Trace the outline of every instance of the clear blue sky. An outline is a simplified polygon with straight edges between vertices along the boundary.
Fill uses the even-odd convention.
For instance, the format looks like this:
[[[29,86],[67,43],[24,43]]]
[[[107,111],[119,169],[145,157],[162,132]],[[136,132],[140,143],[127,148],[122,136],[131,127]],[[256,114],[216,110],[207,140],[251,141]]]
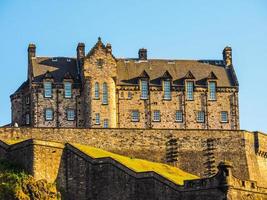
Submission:
[[[222,50],[227,44],[233,47],[233,60],[240,85],[240,93],[239,97],[240,107],[241,129],[267,131],[267,51],[267,0],[261,0],[168,0],[75,0],[69,1],[65,0],[0,0],[0,66],[1,72],[0,83],[0,126],[9,123],[11,114],[9,95],[13,93],[26,78],[27,68],[27,43],[34,42],[37,46],[37,55],[66,56],[75,56],[77,42],[85,42],[87,52],[96,41],[98,36],[101,36],[104,42],[110,42],[113,47],[113,52],[116,57],[137,57],[137,50],[141,47],[146,47],[150,58],[204,59],[222,59]]]

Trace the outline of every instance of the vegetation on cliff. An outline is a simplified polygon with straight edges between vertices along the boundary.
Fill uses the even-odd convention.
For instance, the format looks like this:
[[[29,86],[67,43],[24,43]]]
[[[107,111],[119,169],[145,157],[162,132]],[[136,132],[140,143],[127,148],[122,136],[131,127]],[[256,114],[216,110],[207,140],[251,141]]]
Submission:
[[[127,167],[136,172],[147,172],[152,171],[162,176],[179,185],[183,185],[184,184],[184,180],[188,180],[196,179],[200,178],[192,174],[185,172],[180,169],[176,167],[170,166],[166,164],[153,162],[145,160],[132,158],[112,153],[101,149],[88,146],[79,144],[71,144],[75,147],[86,154],[93,158],[100,158],[109,157],[117,161]]]
[[[5,160],[0,160],[0,199],[3,200],[55,200],[60,199],[59,195],[54,184],[47,183],[47,180],[39,180],[37,181],[31,176],[26,173],[20,168],[10,163]]]

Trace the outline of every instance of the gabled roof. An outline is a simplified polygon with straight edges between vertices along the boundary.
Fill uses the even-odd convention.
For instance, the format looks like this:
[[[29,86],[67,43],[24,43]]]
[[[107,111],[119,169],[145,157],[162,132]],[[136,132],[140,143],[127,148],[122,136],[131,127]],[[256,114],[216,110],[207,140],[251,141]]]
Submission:
[[[163,79],[172,79],[172,77],[170,73],[169,73],[167,69],[165,72],[161,77]]]
[[[137,77],[140,78],[149,78],[149,76],[145,70]]]
[[[207,78],[208,79],[218,79],[216,75],[215,75],[213,71],[211,71]]]
[[[88,57],[93,54],[96,49],[103,48],[101,49],[106,50],[106,48],[101,39],[101,37],[98,37],[98,41],[96,43],[93,48],[90,48],[92,49],[88,52],[87,57]]]
[[[189,70],[185,76],[184,75],[184,79],[195,79],[195,78],[191,71]]]
[[[149,76],[151,81],[151,85],[158,85],[161,83],[158,81],[153,81],[161,77],[167,71],[172,77],[174,85],[183,85],[185,77],[191,78],[195,77],[196,85],[205,85],[206,83],[200,80],[206,80],[212,71],[217,78],[217,87],[227,87],[236,86],[235,81],[233,78],[234,76],[231,75],[232,72],[223,65],[224,61],[219,61],[185,60],[173,60],[153,59],[149,59],[145,61],[141,61],[137,59],[117,59],[117,85],[123,85],[136,84],[136,82],[128,80],[134,80],[145,70],[148,76]]]

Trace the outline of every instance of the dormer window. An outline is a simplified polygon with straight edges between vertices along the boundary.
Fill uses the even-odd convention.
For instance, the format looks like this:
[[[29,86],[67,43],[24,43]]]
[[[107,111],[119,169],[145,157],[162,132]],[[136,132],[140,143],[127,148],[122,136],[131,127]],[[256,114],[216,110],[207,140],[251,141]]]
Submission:
[[[171,85],[170,80],[164,80],[163,83],[164,98],[166,100],[170,100],[171,98]]]
[[[148,99],[148,81],[143,79],[142,81],[141,79],[141,99]]]
[[[194,89],[194,82],[192,81],[186,81],[186,96],[187,100],[193,100],[194,98],[194,91],[193,93]]]
[[[44,97],[47,98],[51,98],[52,96],[52,83],[50,82],[44,82]]]
[[[216,82],[214,81],[210,81],[208,84],[209,98],[209,100],[216,100]]]
[[[64,84],[65,98],[71,98],[72,96],[72,83],[70,82],[65,82]]]

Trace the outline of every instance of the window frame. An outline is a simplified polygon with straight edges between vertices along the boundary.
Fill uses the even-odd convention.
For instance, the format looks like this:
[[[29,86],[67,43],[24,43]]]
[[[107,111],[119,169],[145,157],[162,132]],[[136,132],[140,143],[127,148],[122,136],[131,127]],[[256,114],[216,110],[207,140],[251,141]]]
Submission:
[[[216,81],[209,81],[208,84],[208,92],[209,96],[208,94],[209,98],[208,97],[209,101],[216,101],[217,100],[217,96],[216,87],[217,89]],[[214,83],[214,88],[211,88],[211,87]]]
[[[53,94],[51,93],[53,93],[52,82],[50,81],[45,81],[43,84],[44,94],[44,98],[52,98]],[[48,89],[49,89],[50,93],[50,95],[47,95]],[[50,88],[48,88],[47,89],[47,84],[51,85],[50,86]]]
[[[103,128],[109,128],[109,123],[108,119],[104,119],[103,122]]]
[[[223,123],[228,123],[229,121],[229,116],[227,111],[221,111],[220,114],[220,122]],[[227,115],[224,116],[226,116],[226,120],[223,120],[223,113]]]
[[[75,109],[67,109],[66,113],[67,117],[66,115],[67,119],[67,121],[75,121],[76,116],[75,111]],[[73,112],[73,118],[69,118],[69,112]]]
[[[26,113],[25,118],[25,123],[26,125],[30,125],[30,114],[28,113]]]
[[[186,81],[185,84],[186,98],[187,101],[193,101],[194,99],[194,81]],[[191,86],[188,84],[192,84]]]
[[[153,122],[160,122],[161,120],[161,114],[160,110],[154,110],[153,113]],[[158,113],[158,115],[155,114]]]
[[[197,114],[196,119],[197,123],[205,123],[205,111],[197,111]],[[203,116],[203,120],[202,118]]]
[[[95,113],[95,125],[100,125],[101,123],[100,113]]]
[[[54,119],[54,112],[52,108],[45,108],[45,112],[44,113],[45,117],[45,121],[53,121]],[[47,118],[47,112],[50,111],[51,111],[51,118]]]
[[[104,82],[102,86],[103,88],[102,103],[102,105],[108,105],[108,86],[106,82]]]
[[[64,84],[64,98],[68,99],[72,98],[72,82],[69,81],[65,81]],[[69,90],[70,96],[65,95],[67,94],[66,90],[67,91],[66,85],[69,84],[70,86],[70,88],[68,88],[70,91]]]
[[[176,110],[175,115],[175,122],[182,123],[183,121],[183,114],[182,110]],[[177,115],[178,117],[177,113],[178,115],[178,113],[181,114],[181,119],[178,119]]]
[[[25,104],[28,105],[30,104],[30,95],[26,95],[25,100]]]
[[[149,86],[148,79],[141,79],[140,82],[140,88],[141,92],[140,99],[145,100],[147,100],[149,96]]]
[[[94,89],[94,99],[100,99],[99,90],[99,82],[95,82]]]
[[[166,100],[171,100],[172,99],[171,84],[171,80],[169,79],[164,79],[163,82],[163,91],[164,95],[163,93],[163,99]],[[166,83],[168,83],[169,84],[168,89],[167,91],[166,88]]]
[[[140,114],[139,110],[132,110],[131,113],[131,121],[134,122],[139,122],[140,120]],[[135,113],[136,115],[137,116],[134,115]]]

